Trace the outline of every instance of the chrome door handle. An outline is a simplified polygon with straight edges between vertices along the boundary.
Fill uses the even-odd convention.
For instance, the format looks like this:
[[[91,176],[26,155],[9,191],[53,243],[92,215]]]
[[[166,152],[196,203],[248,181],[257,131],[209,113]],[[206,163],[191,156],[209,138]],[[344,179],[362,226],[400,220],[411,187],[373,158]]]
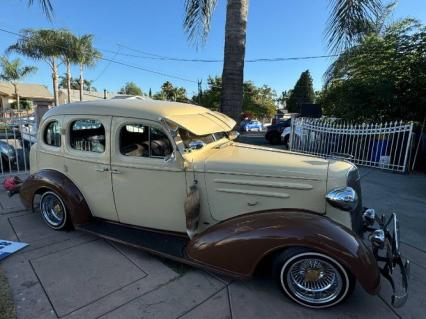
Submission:
[[[108,168],[104,167],[96,167],[95,170],[99,172],[107,172],[110,170]]]
[[[113,174],[121,174],[120,171],[116,170],[117,169],[113,169],[109,171]]]

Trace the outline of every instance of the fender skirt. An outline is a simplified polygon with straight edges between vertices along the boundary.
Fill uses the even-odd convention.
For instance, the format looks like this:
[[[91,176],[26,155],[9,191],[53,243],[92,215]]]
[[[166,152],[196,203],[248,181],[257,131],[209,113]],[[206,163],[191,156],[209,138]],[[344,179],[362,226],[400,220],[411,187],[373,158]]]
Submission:
[[[70,214],[72,222],[74,226],[84,224],[89,222],[92,216],[89,208],[82,194],[70,179],[60,172],[53,170],[45,169],[29,176],[24,182],[21,187],[20,192],[21,199],[24,205],[29,209],[33,209],[33,199],[35,194],[42,189],[51,190],[59,194],[63,200]]]
[[[363,243],[361,239],[350,230],[326,217],[316,214],[303,211],[291,210],[274,210],[243,215],[223,221],[209,228],[194,238],[187,246],[187,257],[197,262],[240,277],[248,277],[252,275],[259,262],[266,256],[281,249],[288,247],[306,247],[333,257],[345,266],[357,279],[361,285],[368,293],[373,294],[377,293],[380,287],[380,275],[377,263],[370,249]]]

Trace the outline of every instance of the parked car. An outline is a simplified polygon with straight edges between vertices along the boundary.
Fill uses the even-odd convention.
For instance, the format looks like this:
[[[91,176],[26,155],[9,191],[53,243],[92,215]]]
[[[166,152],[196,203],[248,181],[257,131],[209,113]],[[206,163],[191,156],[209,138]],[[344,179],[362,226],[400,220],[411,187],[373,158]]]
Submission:
[[[322,158],[234,142],[234,121],[225,115],[194,105],[148,100],[97,100],[59,106],[48,111],[40,122],[37,143],[30,148],[31,175],[22,185],[20,195],[25,205],[30,208],[37,202],[42,217],[48,226],[57,230],[73,227],[99,236],[144,249],[155,254],[197,267],[239,278],[249,278],[261,263],[272,261],[272,274],[286,296],[299,304],[313,308],[323,308],[337,305],[352,293],[356,280],[370,295],[379,292],[381,271],[389,280],[395,267],[401,268],[403,294],[392,296],[392,304],[401,306],[407,299],[408,261],[403,260],[399,251],[399,224],[395,213],[387,220],[376,217],[374,209],[363,207],[359,172],[353,164],[334,158]],[[369,234],[371,249],[362,239],[364,233]]]
[[[17,165],[16,164],[16,152],[14,147],[8,143],[4,141],[0,140],[0,152],[1,158],[0,169],[0,173],[11,170],[13,166]]]
[[[286,128],[288,128],[286,131],[290,132],[291,123],[291,119],[294,118],[298,117],[300,115],[297,113],[287,113],[284,117],[279,120],[280,121],[275,124],[273,124],[267,127],[267,132],[266,130],[265,138],[269,143],[274,145],[281,144],[281,143],[287,146],[288,146],[289,138],[290,134],[285,134],[285,136],[281,136]]]
[[[240,127],[242,128],[240,129],[247,132],[250,131],[255,131],[260,132],[263,128],[263,126],[261,122],[257,120],[249,120],[247,121],[243,121]]]

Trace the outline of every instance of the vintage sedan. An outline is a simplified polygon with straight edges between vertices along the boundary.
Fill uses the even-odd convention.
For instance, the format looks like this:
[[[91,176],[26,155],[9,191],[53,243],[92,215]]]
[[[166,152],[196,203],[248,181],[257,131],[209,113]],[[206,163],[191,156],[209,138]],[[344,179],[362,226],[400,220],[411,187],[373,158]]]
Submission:
[[[47,112],[41,121],[37,141],[30,152],[31,174],[22,186],[20,195],[24,203],[40,213],[47,225],[56,230],[72,227],[133,246],[187,264],[238,278],[249,278],[263,261],[271,261],[271,272],[284,294],[297,303],[312,308],[325,308],[338,304],[352,293],[356,280],[370,295],[379,292],[381,273],[393,283],[391,274],[396,268],[401,271],[404,294],[391,296],[394,306],[401,306],[407,298],[409,262],[403,260],[399,251],[399,226],[395,213],[387,219],[376,217],[375,210],[362,207],[360,177],[356,166],[336,158],[322,158],[239,143],[235,142],[235,121],[225,115],[199,106],[145,99],[141,100],[103,100],[62,105]],[[365,232],[369,234],[369,240],[362,239]]]

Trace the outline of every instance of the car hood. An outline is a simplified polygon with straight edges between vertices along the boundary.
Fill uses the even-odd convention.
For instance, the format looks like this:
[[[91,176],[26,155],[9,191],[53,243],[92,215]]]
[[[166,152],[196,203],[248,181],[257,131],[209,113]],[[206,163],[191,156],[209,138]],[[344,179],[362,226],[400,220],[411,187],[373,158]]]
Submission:
[[[328,160],[321,158],[268,148],[238,143],[232,143],[231,145],[222,147],[212,151],[208,157],[204,159],[205,178],[210,211],[212,216],[215,220],[224,220],[242,214],[261,211],[288,208],[305,210],[318,213],[324,213],[326,204],[324,198],[327,182]]]
[[[327,176],[328,160],[318,157],[304,155],[286,151],[252,145],[237,143],[232,143],[231,145],[219,149],[211,154],[205,161],[205,171],[219,172],[240,173],[244,175],[282,177],[321,180],[325,181]]]

